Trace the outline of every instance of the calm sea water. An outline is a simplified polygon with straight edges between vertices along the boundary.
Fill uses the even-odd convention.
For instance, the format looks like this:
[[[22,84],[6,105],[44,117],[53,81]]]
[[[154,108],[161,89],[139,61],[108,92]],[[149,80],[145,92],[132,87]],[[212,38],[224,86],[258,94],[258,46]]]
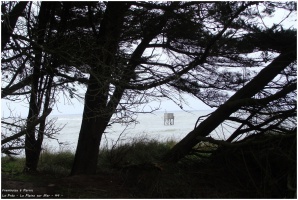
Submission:
[[[127,127],[120,124],[115,124],[106,130],[105,134],[102,138],[101,147],[107,147],[109,148],[116,144],[127,143],[141,138],[154,139],[161,141],[165,141],[169,139],[179,141],[184,137],[192,130],[193,130],[198,117],[211,113],[213,111],[194,111],[190,112],[179,111],[173,112],[175,117],[174,125],[164,125],[164,112],[157,112],[154,114],[139,114],[137,119],[138,123]],[[58,141],[44,138],[44,147],[55,151],[68,149],[75,152],[81,124],[82,115],[60,115],[51,117],[57,118],[56,125],[65,125],[64,129],[60,133],[57,137]],[[229,126],[223,126],[218,128],[212,133],[212,137],[217,138],[225,138],[233,129]]]

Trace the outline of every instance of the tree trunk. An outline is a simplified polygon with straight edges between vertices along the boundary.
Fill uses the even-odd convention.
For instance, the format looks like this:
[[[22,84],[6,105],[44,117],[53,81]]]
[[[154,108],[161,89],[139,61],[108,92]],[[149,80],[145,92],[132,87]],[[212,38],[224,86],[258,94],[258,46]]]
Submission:
[[[35,58],[34,61],[31,89],[29,108],[29,111],[27,119],[27,126],[31,124],[37,120],[39,115],[43,98],[40,94],[42,87],[42,83],[40,86],[39,83],[41,78],[40,71],[42,64],[42,49],[34,49]],[[25,165],[24,172],[32,172],[37,170],[38,161],[41,150],[42,140],[38,135],[36,139],[36,127],[31,127],[33,128],[27,129],[25,140],[25,150],[26,160]],[[44,39],[46,32],[46,26],[48,21],[49,11],[48,6],[48,2],[42,2],[38,18],[39,20],[38,29],[39,31],[37,37],[37,42],[42,45],[44,43]]]
[[[85,104],[80,132],[74,162],[71,174],[93,174],[96,172],[97,160],[101,138],[104,131],[107,125],[112,114],[104,112],[106,111],[105,105],[107,98],[102,92],[103,86],[98,83],[95,77],[91,76],[89,81],[89,85],[85,97]],[[103,89],[108,90],[107,86]]]
[[[121,99],[123,91],[118,94],[120,94],[117,98],[113,106],[109,106],[111,102],[108,103],[109,83],[110,83],[111,69],[115,61],[115,57],[118,47],[118,43],[120,38],[121,28],[122,27],[125,13],[129,7],[129,4],[124,2],[109,2],[107,6],[103,20],[102,20],[98,37],[98,43],[101,49],[97,56],[99,60],[91,64],[93,65],[88,84],[87,91],[85,97],[85,103],[81,128],[78,141],[75,157],[71,173],[71,175],[80,174],[95,174],[97,165],[98,155],[101,138],[116,108],[117,104]]]
[[[96,172],[97,163],[100,143],[102,135],[107,125],[107,120],[100,117],[89,118],[90,114],[89,116],[84,115],[82,123],[78,142],[76,151],[75,158],[71,173],[72,175],[79,174],[95,174]]]
[[[261,90],[272,80],[284,69],[291,63],[296,60],[296,47],[294,47],[294,51],[286,52],[282,53],[275,59],[266,67],[253,79],[246,85],[237,92],[226,102],[222,105],[197,127],[178,143],[164,156],[163,160],[167,162],[176,162],[188,154],[193,147],[201,141],[197,138],[198,136],[203,137],[207,136],[209,134],[228,117],[233,113],[239,109],[243,105],[236,100],[246,99],[244,98],[250,98]]]
[[[32,111],[28,113],[30,114],[28,116],[27,133],[25,139],[25,145],[26,161],[24,171],[27,172],[33,172],[37,170],[40,155],[42,148],[41,149],[44,136],[46,126],[46,116],[52,111],[49,107],[50,98],[52,89],[53,75],[49,75],[49,80],[47,80],[44,86],[46,88],[42,89],[41,87],[36,95],[31,94],[32,96],[31,102],[34,102],[35,105],[32,103],[30,107]],[[45,91],[45,97],[43,109],[43,115],[41,116],[45,116],[45,117],[41,117],[37,119],[37,115],[39,114],[40,110],[40,106],[35,106],[42,103],[43,99],[43,95],[37,98],[38,94],[43,90]],[[38,122],[40,118],[38,131],[36,130],[36,126],[33,126],[29,127],[30,123],[34,123],[34,120]],[[37,135],[37,138],[36,136],[36,132],[38,132]]]

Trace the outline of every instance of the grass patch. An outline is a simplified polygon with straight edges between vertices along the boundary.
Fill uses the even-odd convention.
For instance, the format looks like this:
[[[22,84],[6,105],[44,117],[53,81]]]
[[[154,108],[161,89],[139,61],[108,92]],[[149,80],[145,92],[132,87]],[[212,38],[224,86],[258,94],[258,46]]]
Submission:
[[[57,176],[65,176],[69,175],[71,170],[74,158],[74,153],[69,150],[58,152],[53,152],[49,150],[44,150],[41,154],[38,167],[38,170],[45,173],[50,174]]]
[[[160,142],[156,140],[144,138],[140,139],[136,139],[129,143],[115,146],[111,149],[104,148],[100,150],[99,155],[98,171],[108,171],[121,168],[127,165],[129,165],[152,162],[157,162],[162,156],[166,152],[173,146],[174,146],[176,142],[172,140],[169,140],[165,142]],[[38,171],[41,173],[50,174],[59,177],[67,176],[70,174],[74,158],[74,153],[69,150],[55,152],[49,149],[45,149],[41,153],[38,166]],[[9,174],[15,174],[22,173],[25,163],[25,158],[13,157],[15,158],[2,157],[2,172]]]
[[[14,174],[18,174],[22,172],[24,168],[25,160],[25,158],[11,158],[6,156],[1,158],[1,167],[2,173],[7,174],[13,175]]]
[[[128,165],[134,165],[142,163],[153,163],[159,161],[160,159],[176,142],[172,140],[169,140],[165,142],[160,142],[153,139],[149,139],[143,138],[141,139],[137,139],[132,141],[132,142],[116,146],[111,149],[107,149],[105,148],[100,150],[99,155],[99,160],[98,169],[103,170],[118,169]]]

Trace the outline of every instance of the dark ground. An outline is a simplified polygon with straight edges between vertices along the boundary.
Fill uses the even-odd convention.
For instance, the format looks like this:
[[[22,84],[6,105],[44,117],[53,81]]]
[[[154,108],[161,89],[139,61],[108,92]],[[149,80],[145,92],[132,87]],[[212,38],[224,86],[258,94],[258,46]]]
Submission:
[[[177,166],[173,166],[160,170],[160,168],[147,168],[143,166],[134,166],[127,170],[108,172],[100,172],[96,175],[92,176],[86,176],[80,175],[69,177],[58,178],[52,175],[40,173],[29,175],[20,174],[18,175],[12,175],[2,174],[2,198],[97,198],[95,199],[104,198],[291,198],[295,196],[294,192],[289,192],[281,180],[270,180],[271,188],[261,186],[267,180],[260,180],[260,177],[254,178],[252,172],[246,175],[240,174],[232,168],[229,170],[220,165],[207,168],[199,166],[195,169],[186,167],[182,168],[177,168]],[[19,192],[7,192],[8,189],[17,189]]]
[[[124,170],[111,172],[100,172],[96,175],[92,176],[85,176],[79,175],[70,177],[58,178],[54,176],[40,173],[41,174],[26,175],[22,174],[16,175],[8,175],[2,174],[2,189],[18,189],[26,192],[2,192],[2,197],[7,198],[11,197],[16,194],[15,198],[25,197],[30,198],[38,197],[43,198],[133,198],[230,198],[249,197],[246,191],[238,185],[236,190],[230,179],[227,183],[224,176],[216,176],[216,170],[209,174],[210,170],[196,170],[185,168],[178,168],[175,166],[161,169],[142,165],[143,166],[134,166]]]

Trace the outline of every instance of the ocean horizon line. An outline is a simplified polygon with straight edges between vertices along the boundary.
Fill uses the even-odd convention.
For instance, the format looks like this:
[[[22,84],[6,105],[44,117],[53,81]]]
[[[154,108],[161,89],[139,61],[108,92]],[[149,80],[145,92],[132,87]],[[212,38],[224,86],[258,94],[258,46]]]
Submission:
[[[147,114],[162,113],[166,113],[181,112],[189,112],[204,111],[213,111],[216,109],[209,108],[211,109],[193,110],[161,110],[155,111],[151,113],[149,111],[139,112],[137,113],[140,114]],[[56,114],[51,114],[48,116],[56,116],[71,115],[83,115],[83,113],[54,113]]]

